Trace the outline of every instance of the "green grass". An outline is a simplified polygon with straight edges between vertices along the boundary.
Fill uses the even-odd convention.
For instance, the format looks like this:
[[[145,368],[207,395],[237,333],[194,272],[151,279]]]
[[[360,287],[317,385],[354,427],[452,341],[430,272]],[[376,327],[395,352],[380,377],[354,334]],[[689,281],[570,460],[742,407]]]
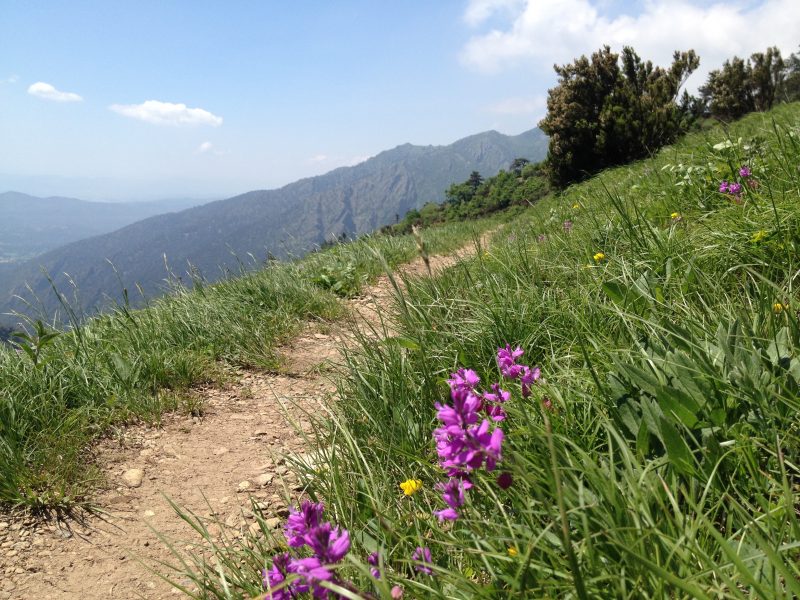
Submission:
[[[347,357],[350,372],[341,381],[333,418],[318,420],[313,445],[324,449],[322,464],[303,473],[312,498],[325,501],[327,516],[350,532],[353,545],[338,575],[361,589],[385,598],[391,585],[402,585],[408,597],[457,598],[790,598],[800,596],[800,420],[800,372],[797,277],[800,266],[800,105],[792,104],[688,137],[649,160],[609,171],[537,204],[498,233],[491,248],[433,278],[410,279],[394,313],[396,336],[378,344],[369,339]],[[447,478],[439,467],[431,432],[437,425],[434,403],[448,400],[447,377],[460,366],[476,369],[486,385],[500,379],[494,353],[506,343],[523,346],[526,362],[541,366],[543,377],[527,400],[511,382],[501,468],[495,473],[477,472],[460,520],[442,525],[431,514],[445,505],[433,486]],[[247,552],[248,542],[217,546],[222,568],[192,569],[203,598],[233,598],[227,586],[254,596],[261,592],[259,573],[280,545]],[[717,191],[721,179],[731,180],[742,163],[750,166],[758,183],[739,203]],[[416,546],[429,546],[435,563],[433,578],[414,573],[411,556]],[[365,556],[376,549],[384,556],[383,580],[370,579]],[[409,478],[421,479],[424,490],[405,498],[397,485]],[[514,486],[502,491],[495,482],[499,470],[513,474]]]
[[[115,311],[72,328],[49,340],[38,340],[30,324],[29,354],[0,346],[0,504],[52,509],[67,508],[88,499],[91,489],[101,481],[88,452],[92,440],[107,433],[112,426],[140,419],[155,420],[166,411],[203,409],[185,393],[193,385],[206,381],[224,379],[226,364],[273,370],[280,367],[276,348],[309,321],[338,319],[344,309],[338,297],[355,294],[387,264],[394,266],[416,257],[415,243],[410,236],[376,236],[337,246],[292,263],[276,263],[262,271],[213,285],[196,282],[194,289],[179,288],[141,311],[119,306]],[[494,222],[488,220],[480,223],[452,224],[426,233],[432,253],[451,251]],[[319,274],[324,273],[333,285],[325,285]]]

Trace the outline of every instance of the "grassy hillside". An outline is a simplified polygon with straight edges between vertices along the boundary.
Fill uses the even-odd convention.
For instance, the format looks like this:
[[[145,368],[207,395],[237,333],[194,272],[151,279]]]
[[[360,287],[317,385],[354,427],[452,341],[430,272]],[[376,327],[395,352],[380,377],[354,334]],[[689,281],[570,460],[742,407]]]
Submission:
[[[274,348],[297,331],[306,320],[329,320],[341,314],[340,296],[357,294],[364,283],[384,270],[382,260],[393,266],[416,256],[415,243],[411,236],[379,237],[338,245],[295,262],[276,263],[254,274],[208,286],[199,282],[191,289],[177,286],[171,294],[138,311],[120,303],[111,313],[49,339],[49,331],[37,336],[35,322],[26,327],[31,335],[16,352],[0,343],[0,504],[58,507],[74,504],[96,483],[86,465],[87,443],[114,424],[137,419],[156,420],[165,410],[196,410],[183,393],[189,386],[211,379],[224,379],[224,365],[245,365],[271,369],[279,367]],[[492,221],[474,224],[455,223],[432,231],[426,236],[431,252],[444,252],[460,246]]]
[[[325,501],[327,518],[349,531],[351,548],[335,575],[338,582],[388,598],[392,586],[402,586],[407,597],[494,598],[787,598],[800,596],[800,439],[797,416],[800,405],[800,332],[795,282],[800,262],[800,105],[792,104],[687,138],[652,159],[612,170],[540,202],[499,235],[490,250],[433,278],[411,280],[396,313],[398,335],[379,345],[370,340],[348,358],[350,375],[342,380],[333,420],[318,421],[316,438],[308,443],[322,450],[313,469],[299,463],[313,500]],[[251,551],[255,539],[216,550],[222,560],[197,577],[206,597],[223,598],[236,587],[253,596],[264,593],[259,572],[272,558]],[[484,391],[497,381],[510,395],[503,420],[487,421],[492,440],[462,423],[479,423],[486,417],[455,401],[467,391],[449,393],[458,368],[474,369]],[[467,471],[473,487],[465,492],[462,507],[454,490],[449,499],[459,518],[439,520],[433,514],[448,507],[436,485],[449,481],[441,461]],[[519,379],[504,377],[496,354],[507,344],[525,351],[518,363],[541,368],[541,377],[526,390]],[[436,403],[455,406],[465,420],[440,436],[438,452],[433,433],[447,415]],[[474,452],[466,458],[453,449],[461,435]],[[371,576],[367,556],[375,551],[379,580]],[[721,182],[734,183],[733,193],[719,191]],[[483,396],[484,409],[498,406]]]

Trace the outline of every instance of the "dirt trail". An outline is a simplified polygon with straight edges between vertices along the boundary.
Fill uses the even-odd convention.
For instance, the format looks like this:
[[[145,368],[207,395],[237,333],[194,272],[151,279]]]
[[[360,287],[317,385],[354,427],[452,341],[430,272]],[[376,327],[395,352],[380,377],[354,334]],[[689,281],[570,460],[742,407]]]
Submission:
[[[302,334],[281,350],[287,369],[279,375],[233,368],[228,385],[195,389],[205,404],[203,417],[167,416],[159,427],[136,426],[122,431],[116,439],[101,442],[96,451],[110,488],[98,494],[96,501],[105,513],[105,518],[89,517],[83,522],[45,523],[0,515],[0,599],[39,599],[177,598],[180,593],[144,566],[173,561],[174,557],[156,532],[172,542],[178,550],[190,550],[200,539],[175,513],[166,498],[202,517],[214,517],[242,535],[255,526],[249,498],[257,499],[261,513],[279,527],[286,510],[286,491],[293,498],[302,492],[295,475],[283,464],[286,456],[303,453],[304,443],[287,418],[306,428],[311,424],[303,417],[308,412],[317,412],[329,404],[335,389],[326,372],[339,361],[341,349],[353,345],[353,327],[371,336],[381,329],[380,315],[389,307],[393,293],[389,279],[383,276],[359,298],[348,301],[350,318],[334,324],[310,324]],[[474,251],[473,244],[452,255],[431,257],[431,266],[435,273]],[[398,270],[408,275],[421,275],[427,271],[419,258]]]

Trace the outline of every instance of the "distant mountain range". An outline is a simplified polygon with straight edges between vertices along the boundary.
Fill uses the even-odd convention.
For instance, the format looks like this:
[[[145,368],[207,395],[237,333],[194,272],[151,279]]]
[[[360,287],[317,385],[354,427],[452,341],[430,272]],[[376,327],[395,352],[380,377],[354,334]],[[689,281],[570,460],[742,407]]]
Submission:
[[[488,177],[509,166],[515,157],[538,161],[546,155],[547,137],[536,128],[515,137],[491,131],[467,137],[447,146],[418,146],[406,144],[381,153],[356,166],[339,168],[321,176],[303,179],[276,190],[255,191],[174,213],[147,218],[110,233],[78,241],[42,255],[15,268],[0,285],[0,313],[24,308],[10,297],[16,293],[29,298],[25,283],[29,284],[48,312],[58,309],[58,303],[41,269],[49,273],[58,289],[71,293],[70,279],[78,285],[81,306],[89,311],[102,308],[110,299],[120,299],[121,284],[133,291],[138,284],[148,297],[161,293],[168,274],[165,265],[176,275],[185,277],[192,267],[212,282],[230,271],[238,271],[242,262],[255,266],[271,255],[280,258],[301,255],[327,240],[345,233],[352,236],[368,233],[403,216],[408,210],[443,200],[448,185],[465,180],[473,169]]]
[[[197,200],[187,199],[126,203],[87,202],[73,198],[57,197],[41,198],[11,191],[0,194],[0,263],[31,258],[74,241],[110,232],[135,222],[154,215],[183,210],[201,203]]]

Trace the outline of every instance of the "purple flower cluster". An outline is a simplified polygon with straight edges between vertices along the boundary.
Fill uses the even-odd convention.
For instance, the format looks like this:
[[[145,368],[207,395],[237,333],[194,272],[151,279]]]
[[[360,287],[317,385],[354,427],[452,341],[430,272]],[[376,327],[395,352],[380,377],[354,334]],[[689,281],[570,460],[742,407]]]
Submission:
[[[499,348],[497,354],[497,359],[502,375],[508,379],[519,379],[522,387],[522,396],[527,398],[530,394],[530,387],[541,377],[541,370],[537,367],[531,368],[525,365],[517,364],[517,359],[521,357],[523,353],[522,349],[518,347],[512,351],[510,345],[506,345],[506,348]]]
[[[498,394],[490,394],[486,399],[476,390],[480,379],[474,371],[467,369],[461,369],[448,380],[451,390],[452,405],[436,403],[437,417],[444,424],[433,432],[441,465],[451,477],[466,477],[471,471],[481,468],[485,463],[487,470],[492,471],[501,457],[502,430],[497,428],[490,432],[490,421],[479,414],[485,409],[500,421],[505,417],[492,408],[498,406],[495,402],[507,398],[500,389]]]
[[[565,233],[570,233],[573,227],[573,222],[570,220],[565,220],[563,223],[563,229]]]
[[[314,555],[303,558],[296,558],[287,553],[281,553],[274,557],[272,567],[263,572],[263,584],[269,591],[267,598],[273,600],[287,600],[310,591],[315,598],[329,598],[329,591],[319,584],[324,581],[337,581],[329,568],[343,559],[350,547],[350,540],[348,532],[335,527],[329,522],[323,522],[324,504],[303,501],[299,510],[293,508],[287,520],[284,533],[289,546],[296,549],[308,547]],[[292,573],[297,576],[289,585],[277,590],[273,589],[284,583]]]
[[[504,421],[507,416],[502,406],[511,399],[511,394],[500,387],[500,383],[491,384],[488,391],[478,391],[480,378],[473,370],[463,368],[452,374],[448,382],[451,392],[451,404],[436,403],[437,417],[443,424],[433,432],[440,464],[450,478],[446,483],[437,484],[436,489],[440,491],[448,508],[433,512],[442,521],[459,519],[459,509],[465,504],[465,491],[473,487],[469,478],[471,473],[483,467],[491,473],[502,459],[503,430],[498,426],[491,428],[491,424]],[[503,377],[510,380],[519,379],[524,397],[530,396],[530,387],[542,376],[539,367],[532,368],[517,362],[523,354],[522,348],[511,349],[510,345],[497,350],[497,362]],[[510,486],[510,475],[504,474],[501,485]]]
[[[412,555],[412,560],[416,563],[415,568],[416,571],[426,575],[432,575],[433,573],[432,569],[427,565],[432,565],[432,557],[430,549],[427,547],[417,547]]]
[[[744,186],[737,182],[730,182],[730,183],[724,180],[720,183],[719,190],[720,192],[735,196],[740,196]]]
[[[719,192],[733,197],[734,201],[740,202],[744,191],[744,186],[739,182],[723,180],[719,186]],[[751,169],[746,165],[742,165],[738,170],[738,175],[749,187],[754,188],[758,186],[758,182],[753,178]]]
[[[370,571],[371,575],[376,579],[380,579],[381,577],[379,568],[380,562],[380,556],[378,552],[374,552],[368,555],[367,562],[371,566]]]

